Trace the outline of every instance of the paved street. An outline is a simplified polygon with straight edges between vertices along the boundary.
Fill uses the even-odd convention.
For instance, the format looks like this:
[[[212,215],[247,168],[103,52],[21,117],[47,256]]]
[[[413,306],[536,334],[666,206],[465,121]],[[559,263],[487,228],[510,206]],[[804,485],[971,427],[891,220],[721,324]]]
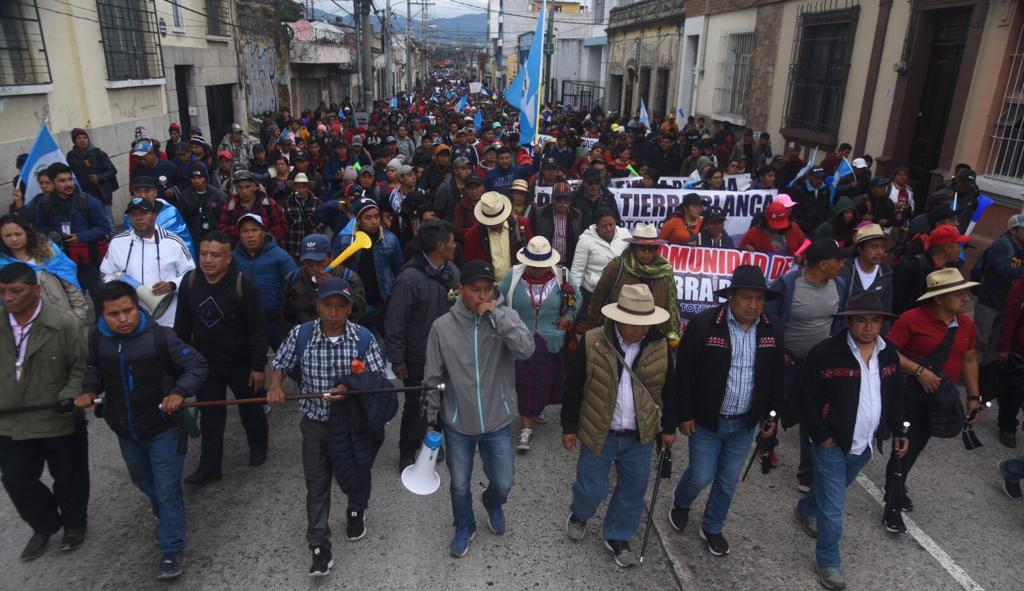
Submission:
[[[749,589],[818,589],[812,570],[813,543],[794,523],[796,444],[794,432],[783,434],[779,469],[764,477],[755,468],[738,492],[726,533],[733,554],[719,559],[707,553],[696,534],[703,498],[697,502],[690,528],[682,534],[671,531],[664,516],[671,501],[671,487],[663,486],[647,561],[642,569],[625,570],[615,567],[594,533],[602,515],[592,520],[586,540],[575,546],[562,533],[574,465],[572,456],[560,449],[556,421],[540,427],[531,453],[519,459],[516,484],[508,508],[509,532],[501,539],[482,528],[467,557],[458,561],[447,556],[451,516],[444,468],[442,490],[430,497],[415,497],[402,488],[396,471],[395,421],[375,469],[375,491],[368,517],[369,537],[354,544],[344,539],[344,501],[339,492],[334,498],[335,569],[327,579],[311,581],[305,576],[310,561],[305,545],[304,489],[299,461],[298,410],[293,406],[271,412],[272,448],[269,462],[258,470],[247,467],[244,445],[227,452],[224,479],[197,493],[186,491],[191,533],[183,584],[194,589],[292,589],[349,587],[363,589],[578,589],[582,590]],[[1019,546],[1024,508],[1004,497],[993,466],[1009,453],[995,441],[993,411],[978,429],[986,447],[966,453],[959,440],[932,441],[911,477],[910,488],[917,510],[909,516],[922,543],[909,535],[892,539],[880,526],[881,506],[859,482],[851,487],[846,513],[845,570],[851,589],[1018,589],[1022,571]],[[5,568],[3,590],[150,589],[164,587],[154,581],[157,553],[152,532],[155,523],[141,494],[131,486],[111,432],[102,424],[91,424],[92,493],[89,540],[77,553],[62,556],[53,540],[48,553],[34,563],[23,564],[16,558],[29,533],[5,497],[0,502],[0,560]],[[868,488],[878,492],[885,459],[874,458],[866,470]],[[676,443],[673,485],[685,467],[685,443]],[[236,415],[231,414],[228,442],[244,442]],[[190,472],[196,461],[194,446],[185,472]],[[484,513],[477,503],[478,520],[484,525]],[[482,488],[483,476],[480,470],[474,481]]]

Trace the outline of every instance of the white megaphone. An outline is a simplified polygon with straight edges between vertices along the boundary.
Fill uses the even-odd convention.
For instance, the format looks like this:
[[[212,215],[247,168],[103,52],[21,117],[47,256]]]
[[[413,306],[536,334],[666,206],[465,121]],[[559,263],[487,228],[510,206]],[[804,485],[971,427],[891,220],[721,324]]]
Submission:
[[[115,273],[114,279],[126,283],[134,288],[140,302],[146,309],[154,319],[160,318],[167,310],[172,302],[173,293],[168,293],[161,296],[158,296],[153,293],[151,288],[142,284],[135,279],[123,273]]]
[[[440,478],[435,469],[439,449],[442,442],[442,435],[434,430],[427,433],[420,451],[415,463],[402,471],[402,484],[411,492],[418,495],[429,495],[435,492],[440,486]]]

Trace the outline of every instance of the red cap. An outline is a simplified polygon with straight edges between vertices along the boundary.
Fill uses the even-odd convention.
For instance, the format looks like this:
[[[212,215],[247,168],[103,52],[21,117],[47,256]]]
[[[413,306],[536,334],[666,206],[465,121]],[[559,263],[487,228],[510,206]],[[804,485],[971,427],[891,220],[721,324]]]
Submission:
[[[177,123],[173,121],[170,125],[169,129],[172,130],[181,130],[181,126]]]
[[[223,151],[218,152],[218,158],[225,158],[229,160],[233,160],[233,155],[230,151],[226,150],[221,150]]]
[[[957,243],[965,244],[970,242],[971,238],[968,236],[961,235],[955,225],[944,225],[936,228],[928,235],[928,243],[929,247],[934,246],[940,246],[948,244]]]
[[[772,202],[765,211],[765,216],[767,220],[769,227],[774,230],[782,230],[788,228],[790,224],[788,211],[784,204],[777,202]]]

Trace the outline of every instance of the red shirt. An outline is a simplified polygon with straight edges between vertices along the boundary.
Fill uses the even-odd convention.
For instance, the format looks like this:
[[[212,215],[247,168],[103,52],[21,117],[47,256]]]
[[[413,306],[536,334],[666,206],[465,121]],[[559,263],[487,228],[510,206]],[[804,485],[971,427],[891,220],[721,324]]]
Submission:
[[[915,361],[926,359],[931,352],[941,344],[949,327],[939,318],[929,304],[925,303],[902,314],[893,324],[887,338],[896,347],[899,352],[913,357]],[[976,348],[976,329],[973,320],[965,314],[959,314],[956,320],[959,326],[948,358],[942,370],[945,377],[955,384],[960,379],[965,353]]]

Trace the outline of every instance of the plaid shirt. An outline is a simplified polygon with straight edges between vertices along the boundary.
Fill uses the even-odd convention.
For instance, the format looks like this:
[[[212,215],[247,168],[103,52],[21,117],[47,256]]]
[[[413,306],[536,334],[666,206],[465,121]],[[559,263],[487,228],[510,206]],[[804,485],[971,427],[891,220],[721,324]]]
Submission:
[[[559,215],[553,213],[554,227],[552,245],[553,249],[559,253],[562,261],[568,261],[567,236],[567,215]]]
[[[351,375],[351,362],[358,354],[358,332],[354,322],[347,322],[340,340],[335,344],[322,333],[320,321],[316,320],[312,335],[301,360],[296,358],[296,342],[300,326],[296,326],[291,330],[279,349],[272,363],[272,369],[279,373],[287,373],[300,364],[302,377],[299,391],[304,394],[325,392],[338,385],[342,376]],[[327,422],[329,415],[328,403],[321,399],[299,400],[300,408],[310,420],[318,422]],[[379,346],[374,338],[368,349],[363,360],[368,372],[385,372],[385,365]]]
[[[730,307],[727,322],[730,337],[731,355],[731,366],[728,374],[725,394],[721,408],[720,413],[724,415],[738,415],[746,413],[750,410],[754,380],[754,374],[755,356],[757,351],[756,320],[745,332],[736,320]]]
[[[299,258],[303,238],[310,234],[323,232],[323,225],[313,219],[314,210],[321,204],[321,200],[312,193],[308,194],[304,202],[299,199],[298,193],[293,193],[282,200],[287,226],[284,238],[281,242],[281,246],[295,259]]]

